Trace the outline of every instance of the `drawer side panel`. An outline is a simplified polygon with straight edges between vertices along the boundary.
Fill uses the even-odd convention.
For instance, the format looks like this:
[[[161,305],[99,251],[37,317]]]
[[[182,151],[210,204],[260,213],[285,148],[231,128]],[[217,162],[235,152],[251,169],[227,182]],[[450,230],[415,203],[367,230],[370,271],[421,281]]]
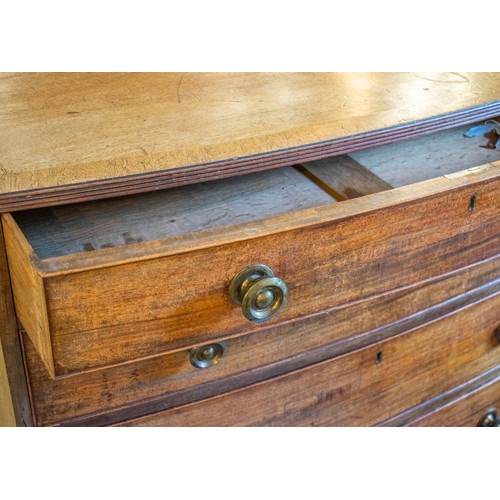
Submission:
[[[9,214],[2,214],[2,221],[6,250],[9,265],[14,301],[18,318],[30,333],[30,337],[51,377],[55,377],[55,372],[48,317],[44,285],[44,281],[34,268],[33,263],[37,259],[28,243],[12,218]]]

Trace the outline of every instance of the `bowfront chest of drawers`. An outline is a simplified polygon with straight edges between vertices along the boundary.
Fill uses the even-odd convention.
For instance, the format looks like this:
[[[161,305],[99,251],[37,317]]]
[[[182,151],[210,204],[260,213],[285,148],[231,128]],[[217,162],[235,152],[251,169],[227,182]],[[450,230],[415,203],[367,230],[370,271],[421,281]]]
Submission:
[[[500,425],[500,146],[496,147],[500,132],[500,74],[5,74],[0,76],[0,139],[1,279],[0,422],[5,425],[246,426]]]

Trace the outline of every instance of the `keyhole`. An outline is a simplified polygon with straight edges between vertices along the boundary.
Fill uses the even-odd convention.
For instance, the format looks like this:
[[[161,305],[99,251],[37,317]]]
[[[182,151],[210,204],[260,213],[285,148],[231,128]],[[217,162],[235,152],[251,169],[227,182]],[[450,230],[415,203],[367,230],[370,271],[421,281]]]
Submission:
[[[468,207],[468,212],[473,212],[475,206],[476,200],[476,194],[474,194],[470,197],[470,201]]]
[[[376,356],[375,363],[377,364],[381,363],[383,355],[383,352],[381,351],[379,352],[378,352]]]

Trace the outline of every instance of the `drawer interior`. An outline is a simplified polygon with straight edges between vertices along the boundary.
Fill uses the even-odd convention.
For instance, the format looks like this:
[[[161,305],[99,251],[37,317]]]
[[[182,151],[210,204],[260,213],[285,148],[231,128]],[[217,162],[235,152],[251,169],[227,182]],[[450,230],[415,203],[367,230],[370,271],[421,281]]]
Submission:
[[[304,209],[335,202],[331,196],[292,167],[259,173],[168,190],[113,199],[22,212],[15,214],[16,221],[39,258],[47,258],[120,246],[130,244],[157,240],[189,233],[204,229],[218,228],[265,218],[299,209]]]
[[[202,230],[213,229],[267,218],[281,214],[338,202],[445,175],[494,161],[500,160],[500,150],[488,148],[488,138],[484,136],[465,138],[464,133],[468,127],[461,127],[431,135],[342,156],[313,161],[305,164],[162,191],[84,203],[24,211],[13,214],[14,219],[38,257],[43,259],[168,238]]]

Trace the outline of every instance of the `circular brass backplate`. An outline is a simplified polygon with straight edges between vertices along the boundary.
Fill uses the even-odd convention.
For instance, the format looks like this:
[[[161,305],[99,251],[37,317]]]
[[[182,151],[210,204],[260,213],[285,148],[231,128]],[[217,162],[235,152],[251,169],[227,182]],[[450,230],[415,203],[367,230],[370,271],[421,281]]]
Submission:
[[[226,346],[225,342],[218,342],[194,348],[188,350],[190,363],[197,368],[207,368],[218,363],[226,351]]]
[[[242,311],[244,316],[251,321],[257,322],[261,322],[269,319],[280,311],[284,307],[286,300],[288,291],[285,283],[280,279],[276,277],[270,277],[261,279],[254,283],[243,297],[242,306]],[[271,300],[268,300],[270,296]]]

